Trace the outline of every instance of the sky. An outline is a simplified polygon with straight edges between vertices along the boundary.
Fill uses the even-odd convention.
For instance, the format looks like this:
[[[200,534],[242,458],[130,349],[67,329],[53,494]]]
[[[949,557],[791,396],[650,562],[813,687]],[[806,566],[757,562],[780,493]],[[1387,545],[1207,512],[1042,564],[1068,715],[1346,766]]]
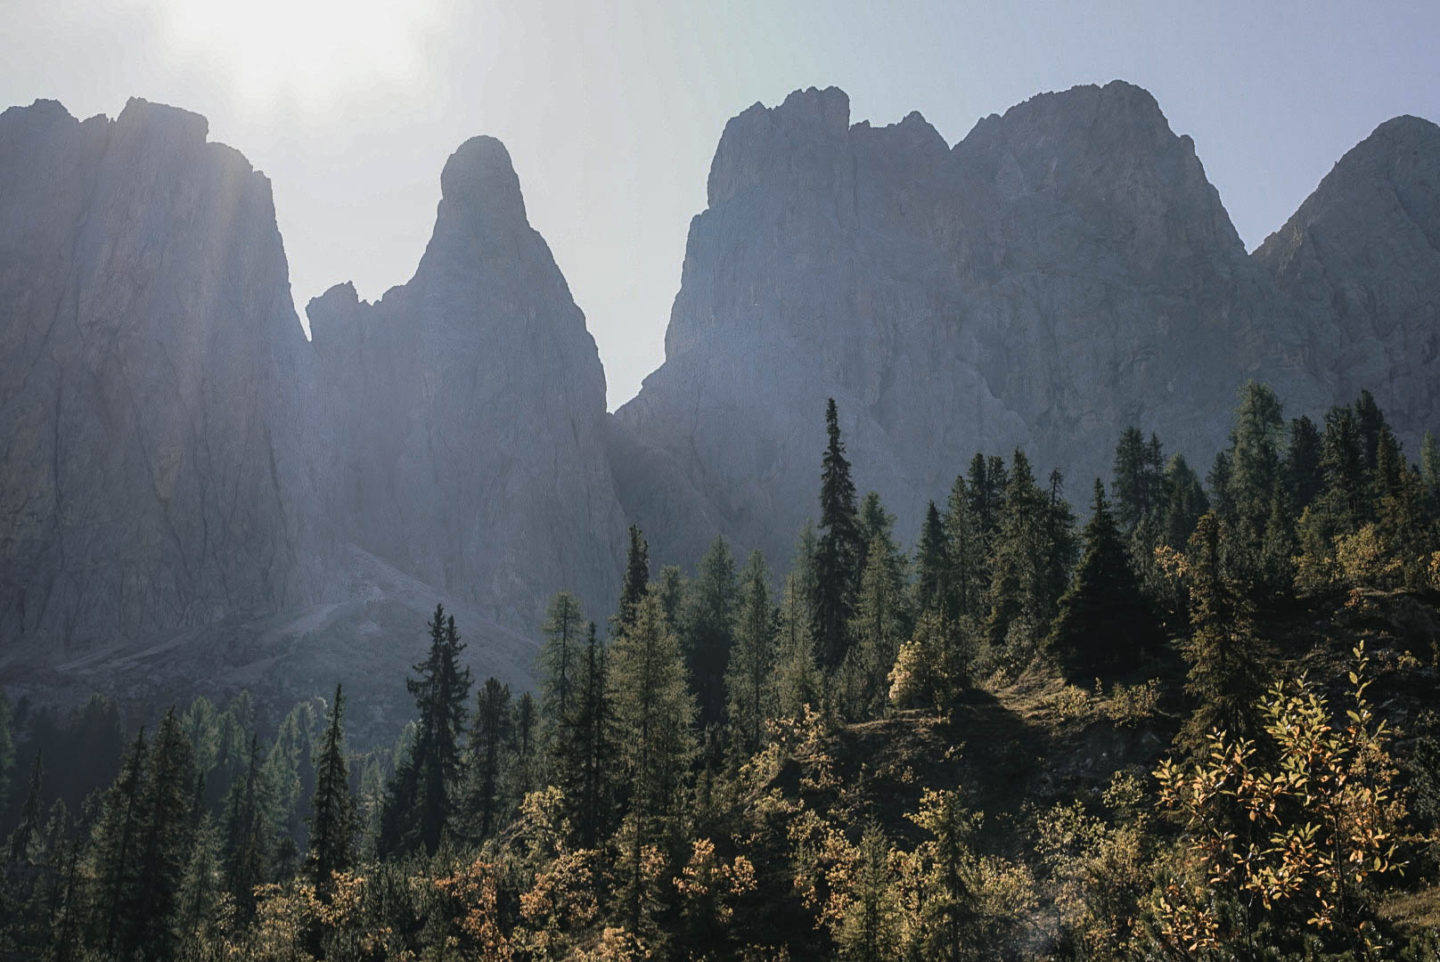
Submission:
[[[847,2],[843,0],[692,2],[400,0],[0,0],[0,107],[57,98],[76,116],[117,115],[131,95],[184,107],[209,118],[211,139],[235,146],[271,178],[297,309],[335,283],[351,280],[367,300],[409,279],[430,236],[444,160],[465,139],[484,132],[505,141],[520,178],[531,223],[546,238],[598,344],[612,409],[627,401],[663,359],[663,335],[679,280],[689,219],[703,210],[709,163],[726,120],[757,101],[773,106],[798,87],[837,85],[850,94],[852,122],[891,123],[918,109],[952,145],[980,119],[1044,91],[1123,78],[1151,90],[1176,133],[1188,133],[1241,236],[1252,249],[1288,218],[1340,156],[1387,118],[1406,112],[1440,122],[1440,2],[1022,2]]]

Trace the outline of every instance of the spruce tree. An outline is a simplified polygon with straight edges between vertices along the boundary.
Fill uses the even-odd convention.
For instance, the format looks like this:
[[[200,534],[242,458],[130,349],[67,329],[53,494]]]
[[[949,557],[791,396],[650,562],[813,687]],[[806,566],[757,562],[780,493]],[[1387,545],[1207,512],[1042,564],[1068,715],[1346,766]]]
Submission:
[[[355,859],[355,840],[359,825],[355,802],[350,788],[342,725],[344,705],[342,687],[337,684],[317,765],[317,783],[311,806],[309,844],[306,862],[307,873],[320,897],[328,901],[334,873],[348,870]]]
[[[856,721],[877,717],[884,711],[889,687],[889,674],[910,626],[905,586],[898,563],[888,556],[884,542],[878,535],[872,543],[866,568],[862,576],[860,596],[850,630],[854,643],[849,653],[841,675],[841,707],[846,717]],[[942,537],[937,517],[935,524],[935,537]],[[940,558],[934,563],[943,570],[944,559]]]
[[[611,622],[611,636],[623,635],[633,625],[637,608],[645,596],[649,583],[648,545],[639,526],[631,525],[629,529],[629,543],[626,567],[622,583],[617,612]]]
[[[662,607],[668,624],[677,632],[681,629],[685,603],[689,586],[680,567],[672,564],[661,567],[658,583]]]
[[[1184,549],[1200,517],[1209,510],[1209,504],[1199,477],[1180,454],[1176,454],[1169,460],[1164,477],[1165,501],[1161,526],[1161,542],[1177,549]]]
[[[1133,669],[1147,651],[1159,642],[1159,627],[1144,601],[1126,549],[1104,493],[1104,485],[1096,479],[1091,517],[1083,531],[1084,553],[1072,583],[1060,602],[1059,611],[1047,644],[1069,679],[1083,683],[1096,676],[1113,676]]]
[[[42,796],[43,767],[42,752],[37,750],[33,759],[25,798],[20,811],[18,824],[7,840],[7,864],[13,867],[23,866],[30,861],[34,847],[40,840],[43,827]]]
[[[270,794],[264,773],[264,759],[257,736],[252,735],[248,750],[248,758],[244,775],[233,783],[226,797],[221,830],[223,873],[224,883],[242,920],[249,919],[254,913],[255,903],[254,888],[267,880],[273,847],[270,826]]]
[[[774,715],[776,708],[775,674],[776,656],[776,611],[770,600],[769,573],[761,552],[754,551],[740,576],[740,594],[735,643],[726,675],[730,737],[730,743],[737,758],[747,758],[761,748],[764,742],[766,721]]]
[[[439,603],[429,624],[431,642],[427,659],[413,667],[419,676],[406,680],[407,688],[415,698],[419,717],[412,754],[399,765],[390,786],[382,819],[380,844],[383,853],[415,851],[422,848],[428,854],[434,854],[457,806],[457,793],[460,771],[460,735],[463,730],[471,678],[469,668],[460,668],[459,657],[463,647],[452,616],[447,616]]]
[[[1281,471],[1289,496],[1289,502],[1297,512],[1309,506],[1322,490],[1324,481],[1321,467],[1322,437],[1317,427],[1309,417],[1303,416],[1291,420]]]
[[[957,476],[947,503],[947,510],[943,520],[949,566],[947,582],[950,590],[949,606],[955,615],[974,618],[979,616],[981,598],[986,587],[985,548],[973,514],[967,483],[963,476]]]
[[[1164,468],[1163,453],[1158,437],[1152,435],[1148,444],[1139,429],[1132,426],[1123,431],[1114,456],[1112,491],[1115,502],[1115,519],[1122,533],[1127,536],[1143,523],[1153,520],[1162,511],[1164,495]]]
[[[466,805],[471,835],[477,840],[488,839],[501,825],[502,781],[506,750],[511,740],[513,720],[509,687],[492,676],[486,679],[477,694],[474,721],[469,740],[469,790]]]
[[[822,460],[819,537],[815,555],[816,587],[814,623],[819,661],[823,668],[833,669],[839,665],[849,647],[848,627],[854,612],[859,577],[858,564],[862,550],[855,489],[839,428],[836,405],[833,398],[827,401],[826,415],[827,447]]]
[[[646,886],[642,861],[645,847],[663,841],[670,821],[677,815],[676,807],[695,748],[692,726],[695,718],[694,700],[688,689],[678,640],[666,625],[658,594],[652,590],[639,602],[632,627],[613,642],[610,681],[620,767],[627,796],[627,840],[624,867],[626,877],[624,903],[632,931],[638,923]]]
[[[140,798],[134,882],[123,899],[124,907],[117,946],[120,956],[140,952],[148,957],[165,959],[172,955],[175,935],[172,923],[193,840],[191,809],[193,802],[194,766],[192,749],[172,708],[165,714],[157,731],[144,792]]]
[[[724,721],[726,692],[724,677],[734,641],[738,587],[733,556],[724,537],[717,537],[704,556],[691,586],[683,624],[682,643],[690,682],[698,703],[700,725],[703,729],[719,725]]]
[[[577,699],[562,724],[557,749],[556,777],[565,797],[578,842],[582,848],[594,848],[612,827],[612,784],[609,777],[615,758],[615,742],[612,736],[613,720],[609,691],[606,648],[598,638],[595,624],[590,623],[587,635],[587,641],[577,688]]]
[[[1432,432],[1427,431],[1424,435],[1421,448],[1421,476],[1431,514],[1440,515],[1440,445]],[[3,766],[3,755],[0,755],[0,766]],[[4,708],[0,707],[0,713]]]
[[[932,500],[928,506],[919,541],[916,557],[915,610],[920,613],[932,610],[940,610],[953,618],[952,589],[950,581],[952,563],[949,552],[949,543],[936,505]]]
[[[1224,541],[1227,536],[1224,523],[1211,512],[1201,517],[1187,547],[1191,635],[1182,648],[1189,668],[1185,690],[1195,708],[1178,736],[1179,743],[1193,758],[1201,758],[1207,750],[1205,736],[1214,729],[1226,732],[1232,740],[1258,737],[1261,728],[1256,706],[1266,686],[1261,644],[1254,632],[1248,587],[1226,566]]]
[[[567,715],[583,649],[585,625],[580,603],[572,593],[562,591],[556,594],[549,606],[544,627],[545,640],[539,656],[539,672],[541,683],[541,706],[544,717],[552,724]]]
[[[808,603],[801,576],[794,569],[786,579],[777,616],[776,669],[776,700],[779,717],[793,720],[803,718],[806,706],[820,708],[822,684],[815,656],[815,646],[812,625],[812,606]]]
[[[510,749],[511,762],[507,780],[508,807],[513,810],[518,809],[526,796],[540,787],[540,770],[537,738],[539,727],[539,715],[533,695],[526,691],[516,700],[512,723],[512,743]]]

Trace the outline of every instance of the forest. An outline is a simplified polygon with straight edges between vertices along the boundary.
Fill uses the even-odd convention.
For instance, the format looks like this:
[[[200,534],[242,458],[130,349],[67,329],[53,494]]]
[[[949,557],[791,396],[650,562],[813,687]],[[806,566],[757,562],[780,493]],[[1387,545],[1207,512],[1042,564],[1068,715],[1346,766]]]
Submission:
[[[1369,393],[1314,420],[1289,418],[1271,389],[1251,381],[1238,394],[1228,445],[1200,470],[1135,427],[1117,439],[1111,479],[1085,484],[1082,516],[1057,472],[1039,475],[1023,451],[975,455],[905,547],[878,495],[857,493],[832,400],[818,441],[818,511],[784,566],[716,540],[691,571],[650,565],[644,532],[631,527],[624,580],[612,613],[587,612],[565,591],[549,604],[532,692],[463,668],[463,627],[440,606],[414,634],[413,719],[390,745],[348,749],[342,689],[265,720],[246,694],[145,713],[98,695],[68,715],[0,698],[0,958],[61,960],[1003,960],[1439,960],[1440,943],[1440,445],[1428,434],[1413,464]]]

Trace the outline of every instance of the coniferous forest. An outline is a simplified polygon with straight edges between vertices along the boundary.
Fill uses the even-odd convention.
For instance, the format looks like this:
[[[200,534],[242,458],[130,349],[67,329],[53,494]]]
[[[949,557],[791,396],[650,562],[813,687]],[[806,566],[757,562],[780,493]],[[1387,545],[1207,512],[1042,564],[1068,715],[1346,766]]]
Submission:
[[[1428,434],[1414,463],[1368,392],[1322,419],[1288,418],[1273,391],[1252,381],[1238,396],[1228,447],[1205,466],[1132,427],[1117,440],[1110,479],[1065,479],[1017,451],[975,454],[917,531],[897,531],[878,495],[857,492],[833,400],[816,428],[818,510],[789,558],[740,557],[720,539],[690,569],[651,566],[644,532],[631,527],[623,586],[611,612],[585,611],[569,592],[551,601],[532,692],[463,668],[464,628],[440,606],[414,633],[413,720],[386,745],[347,746],[345,691],[297,705],[282,720],[264,719],[245,694],[219,706],[203,698],[147,715],[100,697],[66,717],[21,703],[0,705],[0,801],[3,807],[0,958],[57,960],[708,959],[1432,960],[1440,954],[1440,448]]]

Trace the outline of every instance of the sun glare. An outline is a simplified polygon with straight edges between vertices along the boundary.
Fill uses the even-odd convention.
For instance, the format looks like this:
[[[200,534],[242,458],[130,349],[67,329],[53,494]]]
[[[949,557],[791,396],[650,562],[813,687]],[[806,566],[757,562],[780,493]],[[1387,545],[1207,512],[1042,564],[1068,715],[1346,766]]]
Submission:
[[[231,78],[236,95],[245,101],[270,103],[281,98],[311,109],[323,107],[339,94],[376,85],[422,87],[428,74],[425,52],[430,34],[438,26],[438,0],[161,0],[134,0],[136,5],[153,10],[169,44],[179,52],[208,59],[213,67]]]

